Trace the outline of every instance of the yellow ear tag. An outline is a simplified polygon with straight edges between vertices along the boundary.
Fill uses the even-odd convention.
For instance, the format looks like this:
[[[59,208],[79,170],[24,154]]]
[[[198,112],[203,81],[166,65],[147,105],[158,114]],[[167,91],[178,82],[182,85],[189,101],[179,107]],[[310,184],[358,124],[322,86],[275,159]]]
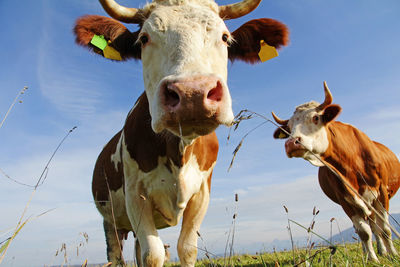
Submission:
[[[260,43],[260,50],[258,54],[261,61],[264,62],[268,60],[278,56],[279,55],[275,47],[271,46],[270,46],[263,40],[261,40]]]
[[[120,60],[121,61],[122,59],[120,54],[117,50],[112,47],[108,45],[104,48],[103,53],[104,57],[110,59],[116,60]]]
[[[278,139],[282,139],[287,137],[286,134],[282,133],[284,132],[279,132],[279,134]]]

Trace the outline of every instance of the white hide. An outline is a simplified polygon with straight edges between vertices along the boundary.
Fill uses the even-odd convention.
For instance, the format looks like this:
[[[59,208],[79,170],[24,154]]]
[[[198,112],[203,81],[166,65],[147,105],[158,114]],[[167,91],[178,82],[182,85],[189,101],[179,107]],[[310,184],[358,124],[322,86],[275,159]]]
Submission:
[[[118,164],[122,162],[121,155],[120,150],[121,152],[121,143],[123,139],[124,132],[122,130],[121,136],[117,144],[115,153],[111,155],[111,160],[114,164],[114,167],[117,172],[118,170]]]
[[[349,203],[351,205],[356,207],[362,210],[364,214],[362,215],[366,216],[370,216],[372,213],[370,209],[367,206],[364,201],[359,198],[359,197],[355,195],[347,196],[347,194],[344,198],[348,204]],[[371,204],[369,201],[367,202],[370,204]]]
[[[201,171],[195,155],[191,155],[187,163],[180,168],[171,163],[172,173],[167,169],[166,164],[168,159],[165,157],[159,157],[157,167],[148,173],[142,172],[135,160],[131,158],[126,145],[123,133],[120,140],[122,152],[124,171],[126,194],[130,194],[134,195],[139,194],[148,201],[151,201],[155,209],[153,212],[156,228],[177,225],[188,202],[194,194],[200,191],[201,185],[206,182],[211,173],[215,163],[211,166],[209,170]],[[126,202],[127,209],[131,209],[135,212],[140,212],[140,207],[129,207],[130,203]]]
[[[143,65],[143,75],[146,92],[148,98],[153,130],[157,133],[161,132],[165,127],[163,117],[165,112],[161,107],[160,86],[165,79],[185,79],[196,75],[215,76],[220,79],[223,89],[223,97],[226,103],[220,112],[219,117],[221,124],[230,125],[234,118],[231,106],[231,99],[227,84],[227,63],[228,57],[227,44],[222,41],[222,35],[225,33],[229,35],[228,29],[218,14],[218,7],[214,2],[206,0],[188,1],[185,5],[175,6],[172,5],[186,0],[167,1],[157,5],[143,25],[139,37],[146,34],[149,41],[142,48],[141,60]]]
[[[311,102],[303,104],[297,107],[293,115],[289,120],[288,125],[291,131],[293,138],[301,137],[301,142],[309,151],[307,150],[302,157],[313,165],[319,167],[323,166],[325,165],[317,158],[313,155],[310,151],[319,156],[325,152],[328,149],[329,143],[325,126],[320,119],[317,125],[313,121],[313,117],[317,115],[321,115],[322,111],[318,112],[314,109],[320,104],[312,100]]]
[[[376,262],[379,262],[372,245],[372,233],[371,228],[367,221],[362,217],[358,215],[354,215],[351,219],[356,230],[359,234],[362,233],[367,236],[367,239],[362,241],[363,248],[368,255],[368,258]]]

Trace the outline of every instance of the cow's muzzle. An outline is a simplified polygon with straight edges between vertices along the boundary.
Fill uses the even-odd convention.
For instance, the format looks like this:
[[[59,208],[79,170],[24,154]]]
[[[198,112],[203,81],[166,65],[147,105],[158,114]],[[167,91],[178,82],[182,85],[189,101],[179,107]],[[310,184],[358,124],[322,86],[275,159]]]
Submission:
[[[223,81],[215,75],[200,75],[199,76],[177,79],[166,79],[161,84],[160,91],[161,105],[164,115],[162,119],[166,128],[178,135],[186,136],[191,135],[204,135],[210,133],[221,124],[225,124],[229,125],[233,119],[233,115],[231,107],[231,102],[228,90]]]
[[[289,158],[294,157],[303,157],[307,150],[301,143],[301,137],[292,137],[294,138],[289,138],[285,143],[285,147],[286,153]]]

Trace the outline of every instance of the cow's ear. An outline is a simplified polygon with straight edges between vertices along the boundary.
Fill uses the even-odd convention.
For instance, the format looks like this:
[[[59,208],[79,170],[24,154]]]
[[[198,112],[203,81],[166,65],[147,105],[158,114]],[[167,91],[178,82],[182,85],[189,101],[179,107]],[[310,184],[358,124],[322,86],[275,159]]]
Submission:
[[[325,108],[322,115],[322,119],[325,124],[329,123],[337,117],[341,111],[341,107],[339,105],[335,104],[331,104],[326,107]]]
[[[273,135],[274,138],[277,139],[285,139],[289,137],[289,135],[285,132],[290,132],[290,130],[288,126],[280,126],[282,127],[276,129]],[[283,131],[281,128],[282,128],[286,131]]]
[[[95,15],[88,15],[82,17],[77,20],[74,29],[74,33],[76,37],[76,43],[86,47],[103,56],[103,51],[91,43],[94,35],[104,36],[104,38],[111,47],[118,51],[123,61],[131,58],[140,59],[141,55],[141,45],[136,43],[138,32],[131,32],[121,23],[113,19],[107,17]]]
[[[269,45],[273,46],[277,49],[288,44],[289,40],[289,30],[284,24],[276,20],[267,18],[262,18],[249,21],[244,24],[232,33],[232,36],[234,40],[228,48],[229,59],[232,61],[239,59],[252,64],[261,62],[258,54],[260,50],[260,41],[262,40]]]

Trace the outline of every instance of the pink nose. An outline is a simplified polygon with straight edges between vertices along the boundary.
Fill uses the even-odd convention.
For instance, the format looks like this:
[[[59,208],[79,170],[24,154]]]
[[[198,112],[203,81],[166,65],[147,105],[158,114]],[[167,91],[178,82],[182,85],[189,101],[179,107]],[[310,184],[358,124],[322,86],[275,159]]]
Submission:
[[[218,108],[219,105],[222,104],[223,94],[223,84],[221,80],[214,76],[196,76],[188,78],[170,81],[165,81],[162,85],[161,92],[162,104],[167,112],[174,112],[178,114],[182,117],[185,113],[196,113],[202,110],[207,113],[207,111],[212,111]]]
[[[297,137],[293,138],[289,138],[285,143],[285,147],[286,153],[289,158],[295,156],[296,156],[297,153],[295,152],[301,151],[305,150],[304,149],[303,145],[301,145],[301,137]]]
[[[225,123],[224,118],[226,111],[230,106],[229,102],[230,98],[225,95],[227,91],[223,81],[214,75],[199,75],[186,78],[168,79],[162,82],[160,90],[161,106],[165,113],[164,118],[164,123],[167,128],[171,129],[175,132],[180,132],[184,135],[193,132],[200,134],[206,134],[212,131],[220,124]]]

